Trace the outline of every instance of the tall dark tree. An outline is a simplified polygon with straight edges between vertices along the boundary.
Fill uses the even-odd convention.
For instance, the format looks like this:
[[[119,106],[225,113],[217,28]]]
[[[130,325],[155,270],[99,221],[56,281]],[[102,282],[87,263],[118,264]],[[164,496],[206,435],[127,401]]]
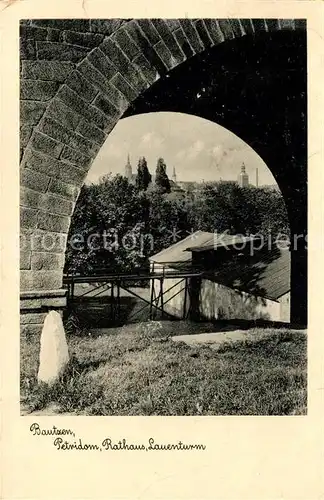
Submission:
[[[166,165],[163,158],[159,158],[157,163],[156,174],[155,183],[160,192],[164,194],[164,193],[168,193],[171,191],[170,182],[168,176],[166,172]]]
[[[150,183],[151,183],[152,177],[148,169],[147,164],[145,157],[141,157],[139,160],[138,165],[136,182],[137,188],[141,191],[146,191]]]

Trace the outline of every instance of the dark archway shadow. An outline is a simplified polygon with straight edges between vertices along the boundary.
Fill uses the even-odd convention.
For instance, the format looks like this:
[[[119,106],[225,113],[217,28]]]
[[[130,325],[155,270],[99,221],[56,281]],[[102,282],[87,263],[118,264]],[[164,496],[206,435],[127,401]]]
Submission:
[[[193,114],[217,123],[235,134],[249,145],[262,158],[273,174],[283,195],[287,208],[291,234],[301,236],[291,254],[291,315],[293,322],[307,325],[307,250],[305,246],[305,238],[307,234],[307,53],[306,32],[296,32],[267,33],[244,37],[239,43],[235,40],[227,41],[215,49],[198,55],[172,71],[168,78],[157,82],[132,103],[124,116],[159,111],[170,111]]]

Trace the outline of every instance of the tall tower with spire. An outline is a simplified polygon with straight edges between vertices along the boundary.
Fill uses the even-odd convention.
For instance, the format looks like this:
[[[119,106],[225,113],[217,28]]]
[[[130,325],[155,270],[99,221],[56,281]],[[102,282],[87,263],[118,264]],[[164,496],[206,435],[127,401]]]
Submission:
[[[172,180],[176,185],[177,181],[176,170],[174,166],[173,168]]]
[[[132,167],[130,161],[130,156],[128,153],[127,162],[125,168],[125,176],[130,182],[132,179]]]
[[[249,178],[247,172],[246,174],[245,164],[243,163],[241,167],[241,173],[239,174],[238,181],[240,187],[248,187],[249,185]]]

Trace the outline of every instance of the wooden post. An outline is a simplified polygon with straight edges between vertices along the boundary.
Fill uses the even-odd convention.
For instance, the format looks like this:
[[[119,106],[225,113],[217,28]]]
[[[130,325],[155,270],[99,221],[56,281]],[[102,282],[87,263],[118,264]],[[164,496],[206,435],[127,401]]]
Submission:
[[[75,286],[74,281],[72,276],[71,287],[71,302],[73,302],[74,298],[74,284]]]
[[[153,311],[153,306],[154,294],[154,290],[155,282],[154,277],[151,282],[151,289],[150,306],[149,319],[151,320],[153,319],[152,315]]]
[[[188,280],[189,279],[185,278],[185,283],[184,298],[183,315],[183,319],[186,319],[187,315],[187,311],[186,310],[187,306],[187,302],[188,286]]]
[[[111,318],[113,321],[114,317],[114,282],[112,282],[111,285],[111,308],[110,306],[111,314]]]
[[[120,308],[121,310],[120,305],[120,282],[118,279],[117,284],[117,319],[120,319]]]
[[[163,289],[163,285],[164,279],[162,278],[160,278],[160,288],[161,304],[162,314],[162,318],[164,318],[164,304]],[[159,305],[158,303],[157,305]]]

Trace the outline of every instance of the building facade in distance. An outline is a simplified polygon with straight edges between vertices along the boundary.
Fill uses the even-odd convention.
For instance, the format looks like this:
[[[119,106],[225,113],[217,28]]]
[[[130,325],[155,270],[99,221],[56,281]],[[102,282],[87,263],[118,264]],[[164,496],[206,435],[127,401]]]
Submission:
[[[238,182],[241,188],[242,187],[248,187],[249,185],[249,177],[246,171],[244,163],[243,163],[241,167],[241,171],[238,177]]]

